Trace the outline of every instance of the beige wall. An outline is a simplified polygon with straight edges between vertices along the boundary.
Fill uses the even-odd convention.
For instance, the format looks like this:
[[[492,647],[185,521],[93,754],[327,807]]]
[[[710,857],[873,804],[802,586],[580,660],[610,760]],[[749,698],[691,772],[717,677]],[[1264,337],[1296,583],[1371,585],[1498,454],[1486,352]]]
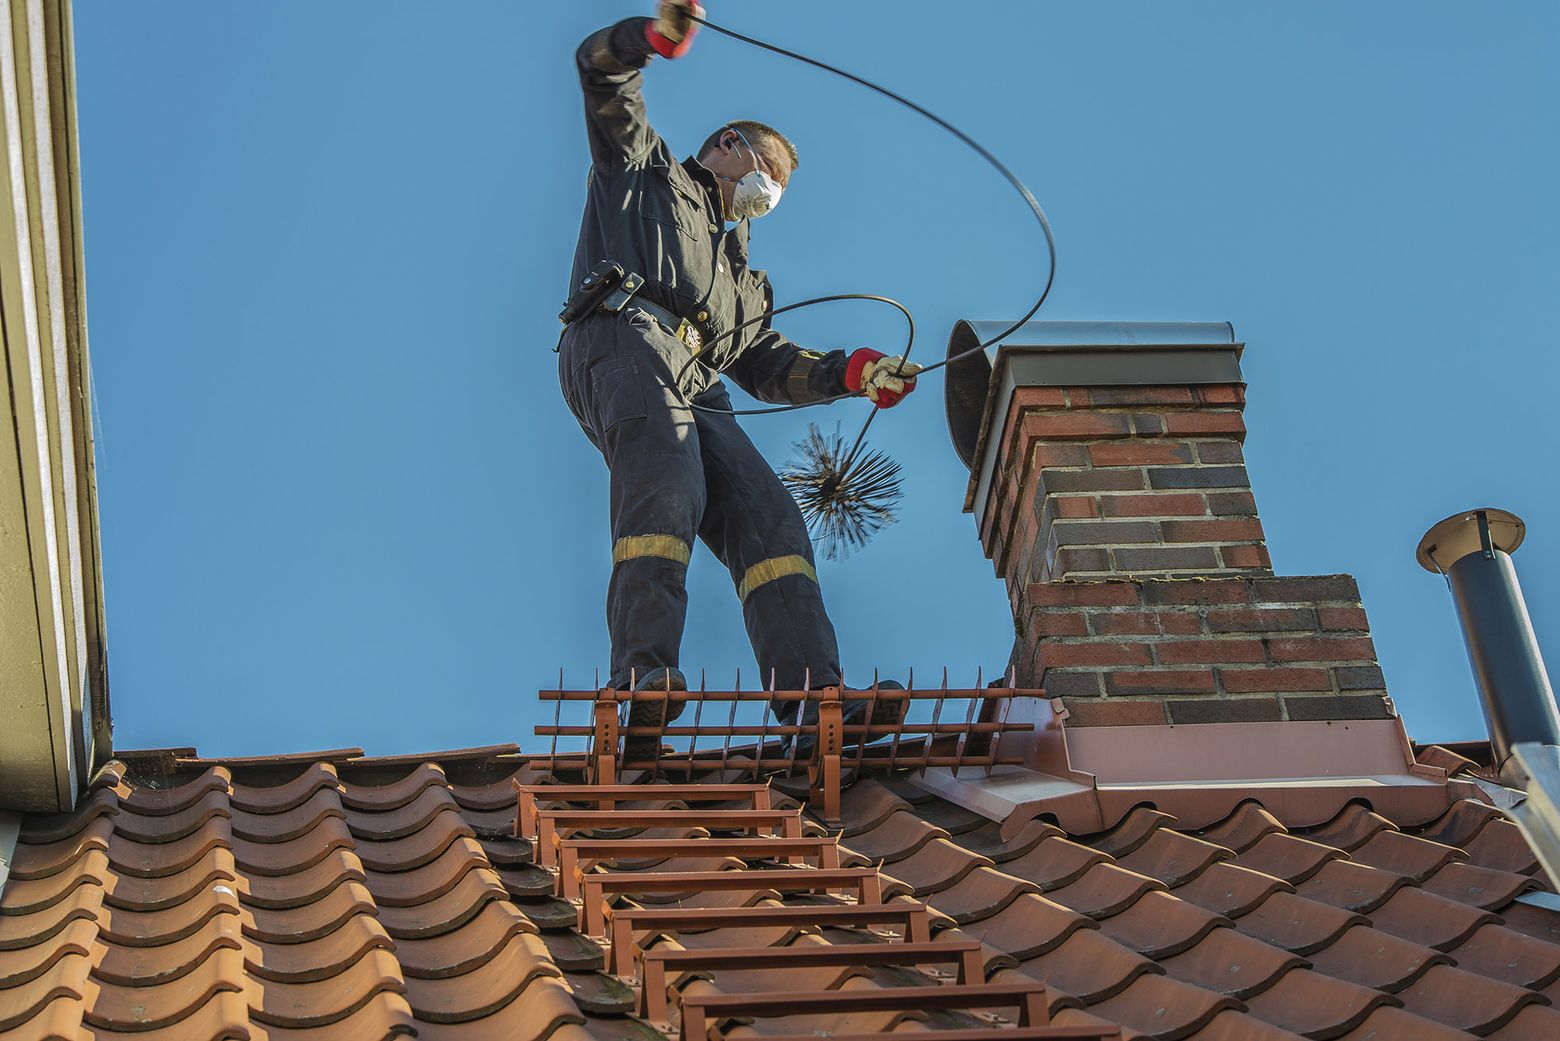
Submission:
[[[0,156],[0,336],[3,340],[4,423],[0,423],[0,807],[35,810],[66,809],[110,744],[82,268],[79,180],[69,4],[63,0],[0,0],[0,122],[5,146]]]

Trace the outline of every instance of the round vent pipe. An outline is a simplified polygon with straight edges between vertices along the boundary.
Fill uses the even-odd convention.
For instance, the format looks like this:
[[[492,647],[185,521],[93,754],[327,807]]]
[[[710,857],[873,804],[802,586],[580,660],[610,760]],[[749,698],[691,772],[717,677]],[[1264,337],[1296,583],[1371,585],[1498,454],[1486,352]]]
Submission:
[[[1560,746],[1560,715],[1511,557],[1525,537],[1525,524],[1511,512],[1486,508],[1455,514],[1432,527],[1418,544],[1417,559],[1425,569],[1445,575],[1453,596],[1491,740],[1495,766],[1505,782],[1524,788],[1527,779],[1511,756],[1512,745],[1524,741]]]

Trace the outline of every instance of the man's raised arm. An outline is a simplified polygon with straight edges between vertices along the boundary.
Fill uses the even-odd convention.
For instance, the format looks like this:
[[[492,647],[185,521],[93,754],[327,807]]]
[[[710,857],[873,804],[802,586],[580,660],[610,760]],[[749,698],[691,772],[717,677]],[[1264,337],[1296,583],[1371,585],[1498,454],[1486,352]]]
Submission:
[[[607,165],[641,158],[649,151],[656,137],[647,120],[643,96],[641,70],[655,54],[671,58],[681,57],[690,45],[697,28],[690,16],[704,13],[694,0],[662,0],[656,18],[637,17],[628,19],[594,33],[580,45],[576,57],[585,103],[587,128],[593,162]]]

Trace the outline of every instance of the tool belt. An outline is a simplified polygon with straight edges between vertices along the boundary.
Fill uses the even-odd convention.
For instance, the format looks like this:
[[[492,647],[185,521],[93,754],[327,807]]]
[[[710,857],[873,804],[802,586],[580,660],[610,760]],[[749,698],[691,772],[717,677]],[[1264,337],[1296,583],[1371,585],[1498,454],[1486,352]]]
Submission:
[[[635,310],[645,313],[697,354],[706,338],[705,330],[698,324],[646,298],[642,291],[648,288],[646,280],[637,273],[625,271],[621,264],[611,261],[603,261],[590,270],[565,304],[558,317],[565,327],[596,311],[620,314]],[[651,292],[659,288],[650,283]]]

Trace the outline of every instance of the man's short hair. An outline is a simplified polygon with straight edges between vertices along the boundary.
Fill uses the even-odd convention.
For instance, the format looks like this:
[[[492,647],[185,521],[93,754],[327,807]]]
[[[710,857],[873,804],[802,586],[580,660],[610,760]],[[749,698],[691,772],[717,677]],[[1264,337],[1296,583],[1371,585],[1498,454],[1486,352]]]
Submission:
[[[737,130],[755,147],[759,147],[756,138],[764,138],[780,146],[788,157],[793,171],[799,166],[799,159],[796,147],[789,139],[772,127],[754,120],[736,120],[724,124],[708,137],[701,147],[699,155],[702,156],[717,148],[721,137],[727,130]]]

